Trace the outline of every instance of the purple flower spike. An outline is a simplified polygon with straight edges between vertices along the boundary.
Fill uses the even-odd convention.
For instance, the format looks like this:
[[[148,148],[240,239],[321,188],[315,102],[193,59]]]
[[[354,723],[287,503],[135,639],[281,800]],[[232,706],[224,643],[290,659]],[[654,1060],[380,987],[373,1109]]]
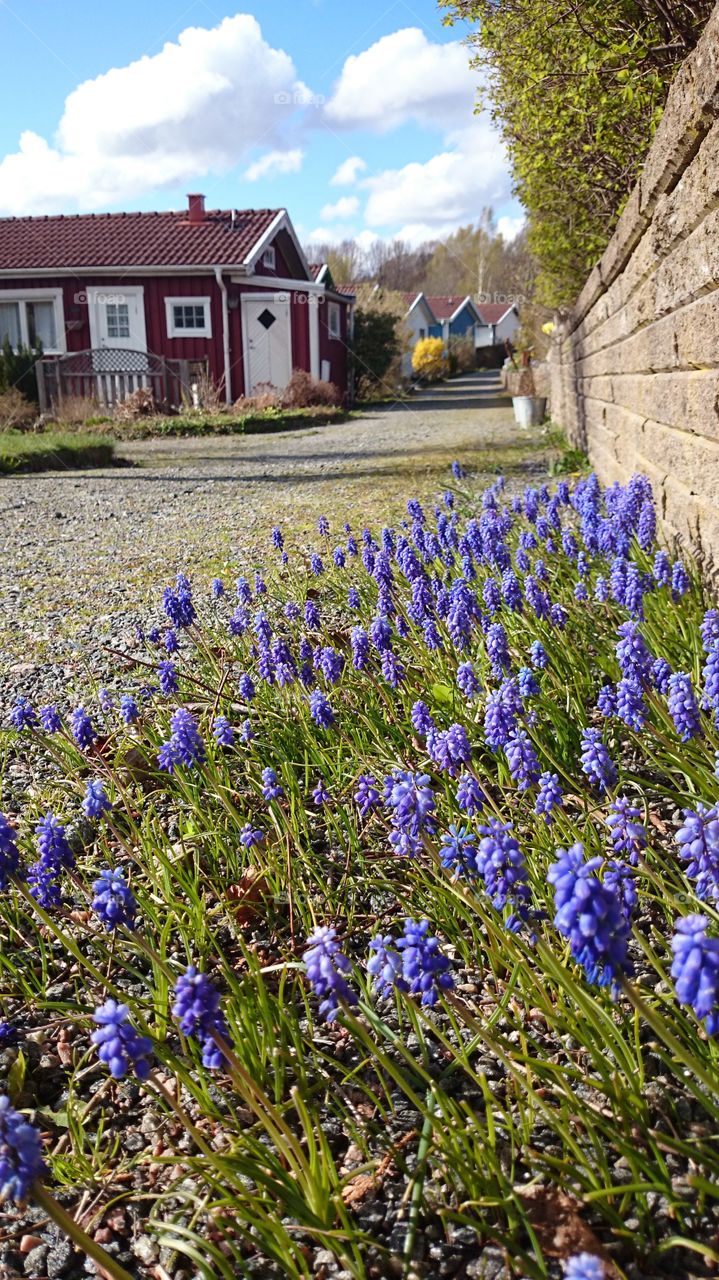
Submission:
[[[42,1145],[38,1130],[13,1108],[7,1095],[0,1098],[0,1202],[11,1201],[21,1206],[27,1199],[34,1181],[42,1177],[46,1170],[42,1157]]]
[[[148,1037],[140,1035],[129,1021],[129,1010],[126,1005],[117,1003],[114,999],[108,999],[105,1004],[96,1009],[92,1020],[99,1026],[92,1036],[93,1043],[97,1046],[99,1059],[107,1065],[113,1079],[122,1079],[131,1071],[140,1080],[146,1079],[150,1073],[151,1065],[149,1058],[153,1044]]]
[[[335,928],[317,927],[307,940],[306,949],[303,956],[307,977],[314,992],[320,999],[319,1013],[330,1023],[336,1019],[341,1003],[350,1006],[357,1004],[357,997],[347,981],[347,975],[351,973],[350,963],[340,950]]]

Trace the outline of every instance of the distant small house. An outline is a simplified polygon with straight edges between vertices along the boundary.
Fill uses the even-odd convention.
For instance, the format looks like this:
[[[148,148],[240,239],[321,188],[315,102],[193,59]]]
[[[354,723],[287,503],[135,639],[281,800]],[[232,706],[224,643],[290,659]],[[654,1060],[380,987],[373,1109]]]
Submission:
[[[474,339],[475,327],[481,323],[480,315],[470,295],[464,297],[447,295],[429,295],[426,300],[435,317],[435,324],[431,327],[430,336],[441,337],[447,346],[450,339],[469,336]]]
[[[476,333],[476,348],[484,348],[498,346],[504,347],[506,340],[513,341],[520,324],[519,313],[516,304],[498,303],[478,303],[477,308],[480,318]]]
[[[405,351],[402,358],[402,375],[406,378],[411,378],[413,373],[412,360],[413,352],[417,342],[431,335],[432,328],[437,326],[437,319],[424,293],[405,293],[401,295],[407,308],[404,324],[408,339],[409,350]]]
[[[39,380],[46,404],[64,394],[82,395],[113,404],[142,387],[153,391],[156,401],[179,406],[204,378],[221,388],[227,403],[269,385],[283,390],[296,368],[333,382],[346,395],[349,375],[348,347],[353,299],[335,289],[326,263],[310,269],[286,209],[206,211],[202,194],[192,194],[184,211],[0,218],[0,344],[43,346]]]

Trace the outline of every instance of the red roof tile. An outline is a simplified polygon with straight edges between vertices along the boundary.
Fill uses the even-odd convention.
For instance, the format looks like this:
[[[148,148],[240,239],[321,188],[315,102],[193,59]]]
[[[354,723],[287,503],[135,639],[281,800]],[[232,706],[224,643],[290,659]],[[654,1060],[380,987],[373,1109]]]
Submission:
[[[0,218],[0,270],[106,267],[143,267],[240,265],[280,212],[276,210],[236,210],[233,223],[231,211],[208,211],[201,223],[189,223],[186,212],[119,213],[63,216]]]
[[[322,263],[310,263],[308,264],[312,279],[316,280],[326,264]]]
[[[439,322],[448,321],[465,300],[467,295],[433,295],[426,298],[435,316]]]
[[[356,284],[342,284],[334,286],[334,291],[341,294],[352,297],[356,296],[356,292],[358,287]]]
[[[498,323],[511,308],[511,304],[507,303],[494,303],[490,304],[478,304],[477,309],[484,325],[493,325]]]

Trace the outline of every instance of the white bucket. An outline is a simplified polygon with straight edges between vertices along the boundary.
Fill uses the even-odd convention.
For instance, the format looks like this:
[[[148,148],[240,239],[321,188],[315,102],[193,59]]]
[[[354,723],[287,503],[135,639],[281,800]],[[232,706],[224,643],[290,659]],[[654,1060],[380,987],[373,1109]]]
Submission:
[[[527,429],[532,426],[541,425],[544,420],[547,402],[546,397],[516,396],[512,398],[516,422],[521,429]]]

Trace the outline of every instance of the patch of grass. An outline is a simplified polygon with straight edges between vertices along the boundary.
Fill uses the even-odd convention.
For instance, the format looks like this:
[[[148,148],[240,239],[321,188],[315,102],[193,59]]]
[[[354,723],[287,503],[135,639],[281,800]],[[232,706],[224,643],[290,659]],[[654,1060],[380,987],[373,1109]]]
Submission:
[[[7,474],[106,466],[112,463],[114,454],[114,442],[86,432],[60,431],[37,433],[26,433],[9,430],[0,432],[0,474]]]
[[[347,420],[350,415],[344,408],[320,406],[315,408],[302,408],[290,410],[278,408],[269,408],[244,415],[228,413],[210,414],[191,412],[174,416],[141,418],[133,422],[119,422],[111,418],[100,417],[91,421],[96,432],[121,440],[139,440],[160,437],[183,437],[240,434],[246,435],[282,432],[336,424]],[[73,432],[73,426],[60,423],[57,429],[62,432]]]

